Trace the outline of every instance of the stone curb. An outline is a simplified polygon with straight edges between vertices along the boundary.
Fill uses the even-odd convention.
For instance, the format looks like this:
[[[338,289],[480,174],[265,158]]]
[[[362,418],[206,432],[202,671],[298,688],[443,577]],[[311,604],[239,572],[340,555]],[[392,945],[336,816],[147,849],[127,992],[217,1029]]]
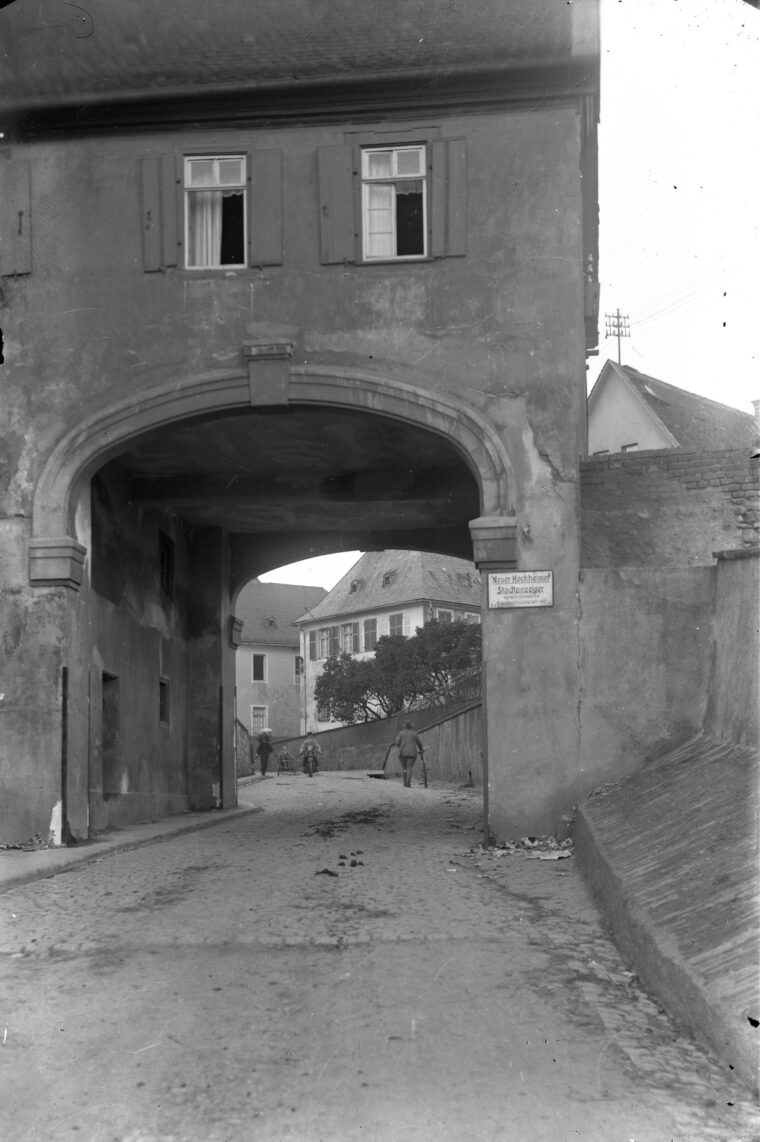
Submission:
[[[707,1043],[722,1061],[748,1085],[753,1095],[759,1096],[757,1046],[736,1032],[717,999],[702,984],[698,975],[674,944],[655,925],[646,911],[637,904],[624,879],[615,869],[614,857],[600,839],[594,825],[592,813],[581,803],[577,810],[574,831],[574,844],[578,865],[611,930],[616,942],[636,971],[643,984],[696,1039]]]
[[[238,807],[233,809],[209,811],[189,821],[184,817],[170,817],[158,822],[134,826],[104,840],[88,843],[81,847],[41,849],[27,852],[19,851],[0,853],[0,893],[38,880],[52,877],[114,854],[169,840],[187,833],[212,827],[264,811],[259,807]],[[29,865],[25,868],[11,869],[10,863],[29,858]]]

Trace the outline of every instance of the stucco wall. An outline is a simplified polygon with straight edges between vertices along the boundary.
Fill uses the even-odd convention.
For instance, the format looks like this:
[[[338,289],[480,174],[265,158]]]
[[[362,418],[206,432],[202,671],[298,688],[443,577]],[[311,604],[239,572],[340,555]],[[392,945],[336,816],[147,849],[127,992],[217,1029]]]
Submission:
[[[702,730],[714,644],[713,618],[715,567],[661,568],[643,566],[611,569],[582,569],[580,584],[580,651],[581,693],[579,711],[582,730],[582,793],[628,774]],[[568,807],[578,796],[568,796]]]
[[[244,643],[236,652],[237,717],[251,731],[251,706],[265,706],[267,710],[267,724],[277,736],[295,735],[300,733],[303,683],[295,684],[295,659],[298,653],[298,646],[290,647]],[[252,681],[252,657],[255,652],[266,655],[267,681],[257,682]]]
[[[402,265],[322,265],[319,254],[317,146],[343,143],[348,136],[340,126],[241,132],[207,132],[38,143],[13,148],[12,157],[29,161],[34,217],[32,275],[6,280],[5,377],[12,415],[6,428],[11,504],[27,506],[39,468],[56,439],[82,416],[82,397],[91,408],[166,380],[239,365],[241,342],[251,338],[295,340],[295,361],[338,362],[411,376],[432,388],[454,391],[489,413],[506,435],[525,476],[548,455],[561,470],[573,466],[586,425],[583,388],[582,300],[578,115],[573,108],[550,107],[439,120],[444,136],[467,138],[467,255]],[[145,273],[142,266],[143,222],[140,189],[140,160],[143,156],[247,148],[281,149],[283,160],[283,265],[237,271]],[[55,281],[66,282],[63,306]]]
[[[0,592],[0,720],[1,724],[0,749],[0,837],[3,843],[21,843],[37,833],[47,840],[51,827],[55,829],[54,813],[61,800],[62,734],[61,721],[63,651],[68,627],[67,592],[63,588],[43,591],[17,588]]]
[[[188,627],[191,603],[191,539],[176,519],[164,514],[130,510],[125,490],[113,475],[93,482],[91,555],[92,565],[91,620],[90,827],[100,828],[187,809],[189,802],[187,741],[189,700]],[[117,774],[112,761],[106,768],[111,772],[103,784],[103,696],[104,674],[117,689],[119,713]],[[158,568],[159,530],[174,542],[174,582],[171,599],[163,596],[159,588]],[[169,684],[169,725],[159,722],[159,679]]]

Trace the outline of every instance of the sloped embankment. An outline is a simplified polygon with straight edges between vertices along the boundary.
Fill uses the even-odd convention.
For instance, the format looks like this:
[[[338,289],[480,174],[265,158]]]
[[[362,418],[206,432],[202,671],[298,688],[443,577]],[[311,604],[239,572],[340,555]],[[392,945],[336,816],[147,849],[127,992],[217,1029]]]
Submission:
[[[593,794],[579,806],[575,833],[576,855],[594,894],[606,914],[618,942],[635,967],[642,981],[694,1035],[705,1040],[757,1093],[760,1054],[760,878],[758,871],[758,780],[756,750],[699,736],[618,784]]]

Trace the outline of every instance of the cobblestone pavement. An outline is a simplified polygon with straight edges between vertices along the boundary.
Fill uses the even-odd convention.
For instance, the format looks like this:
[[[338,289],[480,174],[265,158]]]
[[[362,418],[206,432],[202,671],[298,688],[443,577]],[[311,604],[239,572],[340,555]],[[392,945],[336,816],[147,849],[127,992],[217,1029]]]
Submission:
[[[0,895],[0,970],[2,974],[0,1138],[5,1142],[70,1138],[88,1142],[534,1142],[760,1142],[760,1116],[729,1074],[685,1037],[625,969],[570,859],[551,861],[473,851],[480,836],[480,799],[475,791],[441,786],[408,789],[354,773],[258,779],[240,794],[262,812],[103,859]]]

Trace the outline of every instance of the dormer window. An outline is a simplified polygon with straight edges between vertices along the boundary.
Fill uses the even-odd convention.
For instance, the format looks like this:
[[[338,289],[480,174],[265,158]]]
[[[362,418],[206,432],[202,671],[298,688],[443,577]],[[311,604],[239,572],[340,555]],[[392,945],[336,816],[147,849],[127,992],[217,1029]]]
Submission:
[[[383,574],[382,579],[382,587],[387,587],[391,585],[395,581],[396,577],[396,571],[390,571]]]
[[[360,589],[362,585],[362,580],[353,580],[350,585],[350,593],[357,593]]]

